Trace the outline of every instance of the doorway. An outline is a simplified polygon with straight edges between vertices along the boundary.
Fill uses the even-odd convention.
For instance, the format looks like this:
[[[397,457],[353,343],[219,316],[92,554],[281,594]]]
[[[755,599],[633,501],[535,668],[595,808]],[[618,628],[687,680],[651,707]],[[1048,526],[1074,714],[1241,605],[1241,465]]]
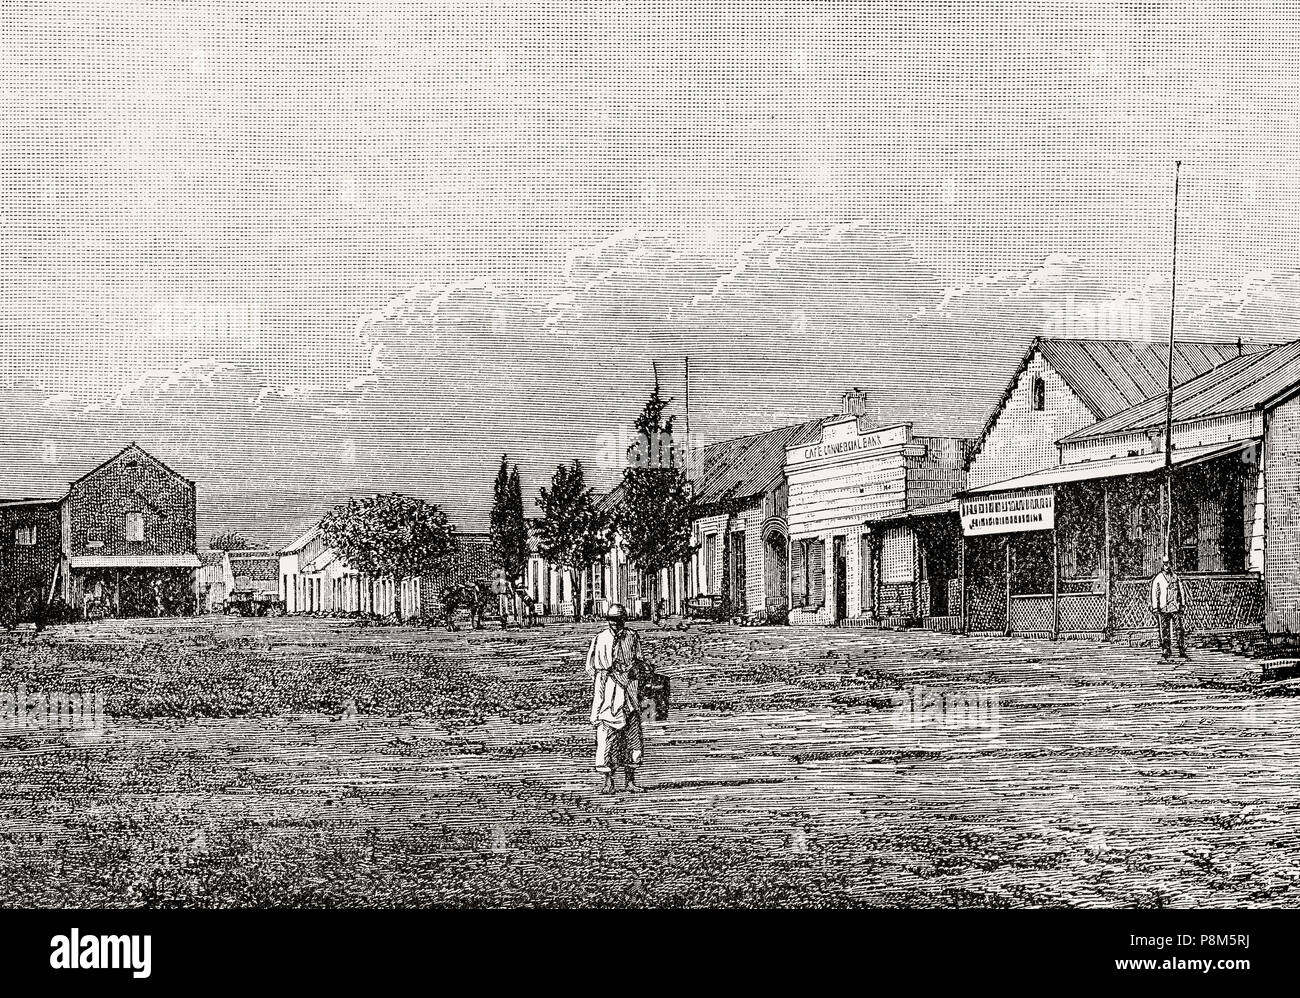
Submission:
[[[747,600],[746,545],[746,536],[744,531],[736,531],[731,534],[732,574],[731,573],[732,602],[736,613],[743,615],[748,612]]]
[[[781,611],[787,609],[788,573],[788,551],[786,538],[780,533],[772,532],[765,542],[764,577],[765,609],[769,612],[774,610]]]
[[[842,536],[835,536],[832,543],[834,586],[834,623],[838,623],[844,620],[847,615],[847,579],[846,538]]]

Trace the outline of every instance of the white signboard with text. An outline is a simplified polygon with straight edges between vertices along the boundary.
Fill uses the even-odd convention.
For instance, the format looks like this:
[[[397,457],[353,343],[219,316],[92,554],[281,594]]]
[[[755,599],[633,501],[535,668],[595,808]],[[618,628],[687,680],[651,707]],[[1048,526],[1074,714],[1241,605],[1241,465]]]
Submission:
[[[863,431],[858,418],[847,418],[841,422],[828,424],[824,429],[820,440],[791,448],[787,451],[787,466],[798,466],[812,462],[833,459],[846,459],[885,448],[905,445],[910,438],[910,426],[905,424]]]
[[[960,509],[962,529],[965,536],[973,536],[1050,529],[1054,528],[1054,494],[1049,490],[962,500]]]

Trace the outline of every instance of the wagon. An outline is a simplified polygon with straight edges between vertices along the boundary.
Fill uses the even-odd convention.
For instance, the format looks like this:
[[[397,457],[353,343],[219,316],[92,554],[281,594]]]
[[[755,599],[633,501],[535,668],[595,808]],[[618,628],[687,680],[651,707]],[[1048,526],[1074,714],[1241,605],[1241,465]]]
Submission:
[[[237,614],[243,616],[279,616],[285,613],[285,602],[276,594],[258,590],[234,590],[223,603],[223,612],[227,614]]]

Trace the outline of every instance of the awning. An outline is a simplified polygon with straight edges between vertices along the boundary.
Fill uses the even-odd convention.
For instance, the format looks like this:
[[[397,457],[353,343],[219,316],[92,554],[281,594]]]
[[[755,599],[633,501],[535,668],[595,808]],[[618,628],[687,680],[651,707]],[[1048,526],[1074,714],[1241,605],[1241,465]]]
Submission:
[[[1144,474],[1161,471],[1166,463],[1163,451],[1116,459],[1081,462],[1053,467],[1037,472],[967,490],[963,495],[970,496],[986,495],[1110,477]],[[1255,447],[1258,441],[1250,440],[1173,449],[1172,460],[1174,465],[1187,466]]]
[[[959,513],[959,503],[957,499],[952,499],[947,501],[899,511],[868,521],[868,525],[884,522],[898,522],[932,516]]]
[[[70,568],[75,569],[108,568],[126,569],[143,568],[200,568],[200,561],[196,553],[160,555],[91,555],[73,556],[70,560]]]

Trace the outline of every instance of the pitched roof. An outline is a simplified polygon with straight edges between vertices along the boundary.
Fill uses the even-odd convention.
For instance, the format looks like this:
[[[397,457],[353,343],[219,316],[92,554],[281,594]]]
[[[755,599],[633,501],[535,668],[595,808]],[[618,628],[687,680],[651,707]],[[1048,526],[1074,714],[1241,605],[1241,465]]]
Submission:
[[[1176,423],[1268,408],[1300,389],[1300,341],[1294,341],[1231,359],[1208,372],[1175,387],[1173,394],[1173,418]],[[1163,390],[1142,401],[1063,438],[1062,443],[1143,430],[1163,424],[1168,394]]]
[[[1104,418],[1167,389],[1167,343],[1104,340],[1067,340],[1045,339],[1040,343],[1044,357],[1098,418]],[[1190,380],[1237,356],[1247,348],[1243,345],[1240,352],[1235,343],[1175,341],[1173,372],[1175,385]]]
[[[246,576],[261,581],[273,581],[279,578],[279,560],[277,554],[268,551],[241,550],[227,552],[232,572],[235,576]]]
[[[279,549],[279,554],[291,554],[299,551],[317,536],[321,528],[318,520],[300,534],[293,540]]]
[[[88,478],[130,452],[134,452],[155,465],[167,473],[188,482],[192,481],[177,472],[165,463],[145,450],[133,441],[116,453],[73,481],[70,485],[74,486]]]
[[[1126,340],[1076,339],[1039,337],[1033,340],[1008,382],[1004,393],[986,421],[971,450],[971,457],[977,454],[1035,353],[1041,352],[1044,358],[1098,420],[1105,419],[1165,390],[1167,383],[1167,343]],[[1257,345],[1203,341],[1175,341],[1173,370],[1176,384],[1191,380],[1228,361],[1260,349]]]
[[[695,498],[697,502],[707,505],[764,494],[778,483],[783,475],[787,448],[806,441],[816,435],[827,420],[823,417],[758,433],[715,442],[704,448],[700,470],[695,482]]]
[[[197,552],[200,562],[204,566],[213,566],[222,564],[227,552],[219,549],[202,549]]]

